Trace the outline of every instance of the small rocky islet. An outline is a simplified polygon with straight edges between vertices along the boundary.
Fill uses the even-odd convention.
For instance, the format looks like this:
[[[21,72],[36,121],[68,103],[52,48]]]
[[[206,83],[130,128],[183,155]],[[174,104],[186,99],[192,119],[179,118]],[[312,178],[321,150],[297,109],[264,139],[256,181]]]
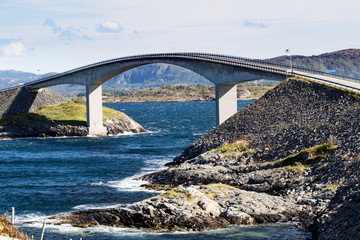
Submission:
[[[190,145],[181,155],[168,164],[165,170],[140,177],[148,182],[145,187],[166,191],[158,196],[135,203],[112,209],[103,209],[80,211],[52,217],[62,223],[69,223],[74,226],[83,227],[103,225],[121,227],[134,227],[149,231],[198,231],[223,227],[233,224],[252,224],[297,221],[313,233],[313,239],[360,239],[359,177],[360,171],[360,97],[358,93],[299,78],[291,78],[281,84]]]
[[[82,100],[75,100],[67,102],[64,98],[61,104],[55,105],[47,105],[39,106],[37,109],[30,113],[24,113],[8,116],[3,116],[0,120],[0,138],[39,137],[52,137],[75,136],[88,136],[88,128],[86,124],[86,103]],[[148,131],[138,123],[125,114],[121,112],[105,107],[103,107],[103,119],[108,135],[114,135],[126,133],[144,133]],[[53,95],[57,94],[53,92],[51,94]]]

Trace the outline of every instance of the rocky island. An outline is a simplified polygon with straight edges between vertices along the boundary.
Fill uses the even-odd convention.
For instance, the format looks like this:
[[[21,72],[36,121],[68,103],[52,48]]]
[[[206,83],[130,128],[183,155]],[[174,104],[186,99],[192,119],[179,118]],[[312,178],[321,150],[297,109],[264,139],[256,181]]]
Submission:
[[[41,92],[34,93],[25,91],[21,89],[13,89],[0,93],[0,98],[4,99],[4,103],[0,108],[0,134],[0,139],[19,137],[49,137],[72,136],[88,136],[88,130],[86,120],[86,102],[82,100],[78,100],[68,101],[60,95],[48,89],[41,89]],[[125,132],[140,133],[147,132],[143,127],[124,113],[105,107],[103,107],[104,125],[107,129],[107,134],[112,135],[121,134]]]
[[[219,228],[234,224],[251,224],[299,221],[307,230],[313,232],[313,239],[360,239],[359,177],[360,171],[360,115],[359,94],[354,92],[303,79],[293,78],[285,81],[256,101],[192,144],[163,171],[143,176],[142,179],[149,182],[145,187],[166,190],[161,195],[136,203],[113,209],[101,209],[76,212],[53,217],[63,223],[69,223],[75,226],[84,227],[103,225],[122,227],[134,227],[146,230],[159,231],[187,231]]]

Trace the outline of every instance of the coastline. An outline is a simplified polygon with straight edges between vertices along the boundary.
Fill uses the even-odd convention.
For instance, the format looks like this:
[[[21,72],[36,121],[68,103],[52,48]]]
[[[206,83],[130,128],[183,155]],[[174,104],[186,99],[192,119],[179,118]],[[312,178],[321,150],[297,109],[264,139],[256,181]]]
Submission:
[[[344,217],[334,214],[330,206],[342,198],[333,198],[357,183],[358,161],[353,160],[357,150],[346,146],[353,146],[354,138],[349,137],[357,134],[356,129],[344,131],[360,110],[356,104],[359,97],[345,91],[302,79],[292,79],[285,82],[195,142],[162,171],[147,175],[141,178],[150,182],[148,186],[158,189],[170,189],[159,196],[116,209],[82,211],[55,217],[64,223],[85,227],[104,225],[136,228],[157,231],[203,231],[207,229],[219,228],[233,224],[252,224],[300,221],[319,239],[326,239],[332,236],[334,231],[340,231],[331,226],[325,230],[321,227],[322,223],[319,219],[331,219],[339,225]],[[352,177],[344,180],[344,174],[348,175],[349,166],[352,170]],[[349,231],[345,234],[354,237],[358,235],[358,231]],[[351,199],[357,195],[343,195]],[[342,202],[337,202],[338,206],[343,206]],[[334,121],[338,124],[328,124]],[[351,151],[347,156],[345,151]],[[340,118],[344,122],[337,122]],[[332,212],[331,216],[325,213]]]
[[[86,125],[86,109],[85,102],[78,100],[74,100],[60,105],[44,106],[32,113],[26,113],[4,117],[0,119],[0,139],[18,138],[25,137],[38,137],[42,138],[49,137],[78,136],[88,136],[88,129]],[[115,135],[128,132],[137,133],[148,132],[141,125],[122,112],[103,107],[104,117],[104,125],[107,130],[107,135]]]

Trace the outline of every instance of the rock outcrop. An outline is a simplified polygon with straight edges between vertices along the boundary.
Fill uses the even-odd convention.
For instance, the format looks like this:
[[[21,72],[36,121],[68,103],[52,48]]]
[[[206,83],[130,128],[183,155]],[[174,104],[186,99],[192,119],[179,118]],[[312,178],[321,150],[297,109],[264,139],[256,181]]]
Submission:
[[[308,228],[314,233],[314,237],[320,239],[335,239],[340,236],[345,236],[345,239],[355,239],[360,238],[360,219],[357,213],[360,206],[359,196],[360,152],[360,113],[359,94],[310,81],[297,79],[291,79],[272,90],[256,101],[195,142],[170,164],[168,169],[161,172],[148,175],[143,178],[150,181],[149,187],[167,186],[172,187],[182,184],[200,184],[216,182],[222,182],[242,189],[282,196],[305,206],[308,216],[304,221]],[[245,141],[248,145],[238,153],[226,154],[217,153],[215,149],[238,140]]]
[[[282,197],[242,190],[222,184],[209,184],[211,185],[180,187],[167,191],[159,196],[148,199],[134,204],[126,205],[120,208],[114,209],[91,210],[71,213],[54,217],[62,223],[66,223],[81,227],[88,227],[102,225],[121,227],[134,227],[142,229],[160,231],[191,231],[195,230],[199,231],[227,226],[231,224],[242,224],[269,223],[291,221],[299,221],[303,212],[303,207]]]
[[[45,88],[34,91],[29,90],[24,87],[20,87],[2,91],[0,91],[0,98],[1,102],[0,107],[0,117],[12,115],[22,113],[33,112],[37,110],[41,107],[47,105],[56,105],[67,102],[65,98],[59,94],[49,89]]]
[[[84,101],[80,100],[75,100],[59,105],[45,106],[33,113],[26,113],[10,116],[6,116],[0,119],[0,138],[29,137],[49,137],[72,136],[84,136],[88,135],[88,129],[86,125],[86,105]],[[113,135],[125,133],[138,133],[147,132],[143,127],[124,113],[104,107],[103,110],[104,117],[103,118],[104,125],[107,129],[107,135]]]
[[[312,232],[315,239],[360,239],[360,211],[359,189],[360,161],[360,95],[353,92],[302,79],[291,79],[284,82],[204,136],[192,144],[163,171],[143,176],[142,179],[148,181],[147,187],[157,189],[168,189],[162,195],[116,209],[94,210],[78,212],[56,217],[62,222],[80,226],[106,225],[156,230],[201,230],[222,227],[232,224],[272,223],[286,221],[300,221]]]
[[[37,124],[28,124],[20,126],[11,126],[0,127],[0,138],[34,137],[50,137],[73,136],[88,136],[88,129],[86,125],[69,125],[50,121],[46,123],[42,122]],[[104,125],[107,129],[107,135],[114,135],[126,133],[144,133],[148,131],[141,126],[141,125],[129,117],[126,118],[104,119]]]

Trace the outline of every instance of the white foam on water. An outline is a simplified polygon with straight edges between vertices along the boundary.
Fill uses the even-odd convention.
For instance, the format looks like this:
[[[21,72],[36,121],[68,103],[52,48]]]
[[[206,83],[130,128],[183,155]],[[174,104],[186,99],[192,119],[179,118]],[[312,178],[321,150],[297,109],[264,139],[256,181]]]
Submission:
[[[49,219],[54,215],[49,216],[49,215],[38,214],[32,213],[30,214],[25,214],[17,215],[15,219],[15,225],[25,226],[27,227],[42,228],[44,222],[46,222],[48,224],[54,224],[60,221],[56,219]]]
[[[97,209],[103,209],[114,208],[118,208],[124,205],[125,204],[115,204],[111,205],[107,204],[81,204],[83,205],[79,205],[72,208],[75,210],[80,210]]]
[[[112,134],[106,135],[110,137],[119,136],[131,136],[139,133],[130,132],[126,131],[122,132],[124,133]]]
[[[48,216],[39,214],[26,214],[17,216],[16,224],[20,226],[25,227],[41,229],[45,221],[47,223],[46,227],[51,233],[58,234],[83,235],[88,234],[109,234],[115,236],[130,236],[139,237],[151,234],[152,235],[159,235],[165,233],[150,233],[135,229],[110,227],[106,226],[86,228],[82,228],[74,227],[68,224],[55,225],[60,221],[56,219],[48,219],[52,216]],[[95,187],[100,187],[105,186],[110,187],[122,192],[128,192],[143,191],[160,193],[164,191],[149,190],[141,186],[142,184],[146,184],[146,181],[136,180],[135,179],[152,172],[159,171],[165,168],[164,164],[172,160],[172,156],[163,157],[159,156],[156,156],[145,161],[145,166],[140,171],[140,172],[132,176],[117,181],[99,182],[91,183],[89,184]],[[71,208],[74,210],[98,209],[113,208],[117,208],[125,205],[123,204],[83,204]],[[65,213],[60,213],[55,215],[67,214]]]
[[[114,236],[130,236],[139,237],[149,235],[153,235],[170,234],[167,232],[145,232],[141,230],[133,228],[120,228],[116,227],[104,226],[84,228],[75,227],[69,224],[65,224],[57,225],[60,221],[56,219],[48,219],[52,216],[48,216],[39,214],[28,214],[24,215],[18,215],[16,218],[15,225],[22,227],[38,229],[39,233],[41,231],[44,222],[46,222],[45,235],[51,240],[51,235],[56,234],[77,236],[93,234],[108,234]],[[172,234],[183,234],[185,233],[179,232],[173,232]]]
[[[84,137],[93,138],[100,137],[96,135],[92,135],[89,134]]]
[[[147,174],[157,171],[161,171],[161,170],[165,169],[164,163],[171,161],[171,157],[167,157],[165,158],[161,158],[149,159],[145,161],[145,167],[144,167],[139,171],[141,172],[134,175],[117,181],[113,181],[103,182],[102,181],[94,183],[90,183],[90,185],[95,186],[105,186],[109,187],[114,188],[118,191],[123,192],[139,192],[143,191],[150,192],[157,192],[161,193],[162,191],[151,190],[141,186],[142,185],[148,183],[147,181],[139,180],[137,179]]]
[[[105,184],[101,181],[99,182],[95,183],[91,183],[88,185],[97,186],[101,186]]]

